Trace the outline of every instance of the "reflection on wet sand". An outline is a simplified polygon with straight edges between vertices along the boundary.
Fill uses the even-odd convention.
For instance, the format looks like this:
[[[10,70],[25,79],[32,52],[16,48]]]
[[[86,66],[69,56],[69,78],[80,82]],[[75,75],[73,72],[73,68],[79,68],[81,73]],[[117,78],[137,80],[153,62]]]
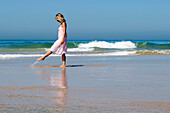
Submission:
[[[66,70],[64,67],[62,70],[62,76],[50,76],[49,83],[50,81],[50,86],[58,86],[60,88],[67,88],[67,84],[66,75]]]
[[[51,73],[47,72],[50,70],[44,70],[44,69],[37,71],[38,74],[46,80],[48,81],[49,85],[49,86],[58,88],[58,90],[53,90],[48,92],[51,94],[49,95],[53,97],[51,101],[52,101],[57,104],[64,105],[66,105],[67,88],[67,83],[66,72],[66,68],[62,68],[61,73],[58,73],[59,70],[57,70],[57,74],[55,73]]]

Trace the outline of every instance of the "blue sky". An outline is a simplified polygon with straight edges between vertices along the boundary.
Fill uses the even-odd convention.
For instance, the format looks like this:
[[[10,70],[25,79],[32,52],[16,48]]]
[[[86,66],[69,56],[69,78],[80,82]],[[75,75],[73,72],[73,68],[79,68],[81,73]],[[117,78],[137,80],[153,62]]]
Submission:
[[[53,40],[57,39],[58,28],[60,24],[55,20],[55,16],[57,12],[63,13],[67,21],[68,27],[67,31],[69,40],[132,40],[170,40],[170,0],[82,0],[84,1],[78,0],[22,0],[0,0],[0,39],[27,39],[25,40],[32,39]]]

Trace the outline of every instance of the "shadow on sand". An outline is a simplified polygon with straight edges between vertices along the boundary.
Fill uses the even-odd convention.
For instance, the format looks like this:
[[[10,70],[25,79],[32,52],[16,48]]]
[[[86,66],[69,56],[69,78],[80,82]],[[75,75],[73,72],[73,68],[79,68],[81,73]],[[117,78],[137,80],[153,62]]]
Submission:
[[[30,67],[37,67],[50,68],[62,68],[59,66],[47,65],[35,65]],[[67,65],[66,68],[79,67],[83,67],[85,65]]]
[[[68,65],[65,67],[83,67],[85,65]]]

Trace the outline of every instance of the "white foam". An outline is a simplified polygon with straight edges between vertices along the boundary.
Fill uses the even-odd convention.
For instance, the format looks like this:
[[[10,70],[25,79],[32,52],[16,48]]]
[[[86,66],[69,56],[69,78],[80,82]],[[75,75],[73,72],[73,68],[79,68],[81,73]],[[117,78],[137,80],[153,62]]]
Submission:
[[[40,57],[44,55],[45,54],[0,54],[0,59],[6,59],[15,58],[28,57]],[[52,56],[54,56],[53,54]],[[56,56],[56,55],[55,54],[55,56]]]
[[[91,42],[90,42],[86,44],[79,44],[78,47],[81,48],[90,48],[94,47],[105,48],[118,48],[120,49],[123,48],[121,49],[126,48],[136,48],[135,44],[130,41],[123,41],[119,42],[111,43],[104,41],[93,41]]]
[[[114,52],[99,53],[87,53],[73,54],[67,54],[67,56],[114,56],[129,55],[134,54],[137,52],[135,51],[116,51]],[[0,54],[0,59],[4,59],[19,58],[34,57],[40,57],[44,55],[45,54]],[[62,56],[60,55],[59,55],[54,54],[50,55],[50,57],[58,56]]]
[[[42,48],[46,50],[44,51],[49,51],[51,49],[49,48]]]
[[[70,52],[80,52],[93,51],[95,49],[93,48],[83,48],[79,47],[81,48],[68,48],[67,51]]]

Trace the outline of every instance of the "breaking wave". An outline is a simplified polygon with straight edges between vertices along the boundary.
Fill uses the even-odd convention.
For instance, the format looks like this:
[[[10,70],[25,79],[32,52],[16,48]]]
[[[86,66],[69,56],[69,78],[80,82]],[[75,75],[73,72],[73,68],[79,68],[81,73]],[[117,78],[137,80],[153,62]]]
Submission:
[[[72,53],[77,52],[107,52],[105,51],[109,52],[115,50],[169,50],[170,48],[170,41],[156,41],[158,42],[150,41],[73,41],[69,42],[68,40],[67,47],[68,48],[67,50]],[[0,52],[11,52],[15,53],[16,52],[47,52],[54,42],[55,41],[0,41]]]
[[[86,44],[79,44],[78,47],[81,48],[97,47],[100,48],[119,48],[117,49],[125,48],[123,49],[128,48],[136,48],[135,44],[129,41],[123,41],[119,42],[111,43],[104,41],[94,41],[90,42]]]

